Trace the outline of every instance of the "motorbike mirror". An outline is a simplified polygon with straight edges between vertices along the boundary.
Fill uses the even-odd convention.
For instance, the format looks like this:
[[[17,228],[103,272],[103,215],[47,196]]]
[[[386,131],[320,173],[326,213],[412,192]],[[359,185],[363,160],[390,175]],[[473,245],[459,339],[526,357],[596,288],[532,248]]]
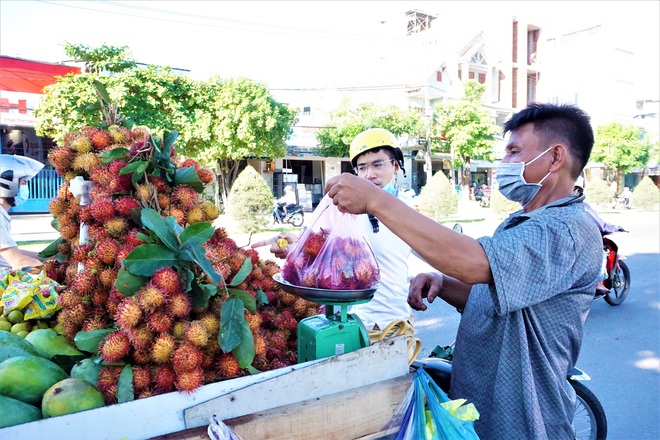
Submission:
[[[461,224],[456,223],[453,227],[452,229],[457,232],[462,233],[463,233],[463,229]]]

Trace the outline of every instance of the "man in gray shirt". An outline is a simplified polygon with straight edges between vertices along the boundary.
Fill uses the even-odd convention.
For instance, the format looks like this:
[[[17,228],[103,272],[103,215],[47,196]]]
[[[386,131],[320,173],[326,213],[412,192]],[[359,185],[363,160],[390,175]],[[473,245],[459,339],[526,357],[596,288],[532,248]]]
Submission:
[[[430,304],[437,297],[464,311],[457,337],[451,388],[452,398],[465,398],[475,404],[481,415],[474,427],[481,438],[521,439],[536,438],[574,438],[572,423],[576,396],[566,380],[567,373],[577,360],[582,340],[582,328],[592,301],[601,264],[602,244],[599,231],[582,206],[582,198],[572,196],[574,182],[588,161],[594,139],[589,117],[577,107],[564,105],[532,104],[505,123],[505,133],[509,133],[505,156],[497,170],[498,189],[508,198],[521,203],[524,209],[513,214],[499,226],[493,236],[475,240],[443,226],[344,174],[328,181],[325,189],[342,212],[372,214],[406,242],[439,272],[420,274],[411,281],[408,302],[416,310],[425,310],[424,297]]]

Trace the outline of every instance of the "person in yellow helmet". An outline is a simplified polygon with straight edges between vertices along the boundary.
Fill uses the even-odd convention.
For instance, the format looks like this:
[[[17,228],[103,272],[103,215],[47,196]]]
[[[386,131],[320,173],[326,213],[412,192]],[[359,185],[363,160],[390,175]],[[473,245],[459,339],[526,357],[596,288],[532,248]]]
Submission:
[[[380,285],[372,300],[364,304],[353,306],[350,312],[357,315],[366,327],[372,343],[399,332],[403,323],[403,334],[414,336],[414,321],[412,311],[407,302],[408,292],[408,262],[411,252],[411,247],[394,234],[374,217],[369,215],[361,215],[361,220],[380,269]],[[412,207],[413,201],[409,194],[400,189],[397,183],[397,176],[400,170],[405,174],[403,155],[395,135],[386,129],[372,128],[359,133],[350,144],[349,155],[355,174],[396,197],[407,205]],[[271,244],[271,251],[276,257],[285,258],[288,250],[278,247],[274,238],[254,243],[253,248]],[[294,234],[279,234],[291,244],[297,238]],[[382,332],[394,321],[400,324],[391,326],[386,335]]]

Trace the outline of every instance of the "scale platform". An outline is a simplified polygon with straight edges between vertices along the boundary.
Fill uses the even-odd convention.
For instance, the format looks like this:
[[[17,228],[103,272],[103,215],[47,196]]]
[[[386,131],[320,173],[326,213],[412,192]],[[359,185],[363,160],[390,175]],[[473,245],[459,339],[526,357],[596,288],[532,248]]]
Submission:
[[[369,346],[369,338],[366,328],[358,317],[347,312],[350,306],[365,303],[372,299],[377,287],[363,290],[334,290],[304,287],[293,285],[284,280],[279,273],[272,277],[284,291],[316,303],[325,305],[325,314],[318,315],[306,318],[300,321],[297,328],[298,338],[298,363],[344,354]],[[339,311],[335,314],[335,307],[339,307]]]

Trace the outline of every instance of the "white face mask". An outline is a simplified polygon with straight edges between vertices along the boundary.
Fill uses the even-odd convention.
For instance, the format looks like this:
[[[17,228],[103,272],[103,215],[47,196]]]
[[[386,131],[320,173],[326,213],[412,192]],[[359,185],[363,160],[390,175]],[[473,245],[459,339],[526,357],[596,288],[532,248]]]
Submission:
[[[398,192],[398,185],[396,185],[396,175],[394,175],[391,181],[386,185],[382,188],[384,190],[391,194],[396,196]]]
[[[526,163],[522,162],[512,163],[501,163],[497,166],[496,177],[499,190],[507,199],[518,202],[524,207],[534,199],[542,187],[542,182],[552,173],[550,172],[537,183],[527,183],[523,177],[525,166],[532,163],[552,149],[552,146],[546,150],[530,161]]]
[[[28,200],[29,196],[29,188],[25,185],[20,185],[19,188],[19,194],[14,197],[14,206],[18,206],[24,203]]]

